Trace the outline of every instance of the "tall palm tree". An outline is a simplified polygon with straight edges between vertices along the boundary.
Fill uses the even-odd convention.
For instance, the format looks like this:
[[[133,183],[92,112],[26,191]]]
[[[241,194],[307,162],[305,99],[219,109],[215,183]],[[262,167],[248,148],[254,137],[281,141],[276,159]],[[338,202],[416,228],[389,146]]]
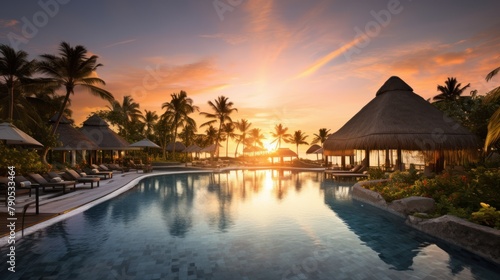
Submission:
[[[5,84],[10,96],[9,109],[9,115],[8,119],[12,122],[13,118],[14,106],[14,91],[15,85],[20,86],[23,81],[27,79],[33,75],[36,69],[36,64],[35,60],[28,60],[28,54],[21,50],[16,52],[14,49],[7,45],[3,44],[0,47],[0,76],[3,77]]]
[[[159,118],[159,117],[155,111],[151,111],[145,110],[143,116],[142,115],[142,120],[144,124],[144,137],[149,138],[153,133],[155,125]]]
[[[112,123],[117,125],[119,129],[121,135],[127,139],[134,131],[134,124],[136,124],[138,120],[143,118],[142,112],[140,110],[140,105],[134,101],[132,97],[128,95],[123,97],[123,100],[121,104],[118,101],[114,100],[111,102],[111,106],[106,106],[110,109],[108,117]]]
[[[488,132],[486,138],[484,148],[486,152],[490,146],[500,140],[500,107],[493,114],[490,118],[488,125]],[[500,86],[488,92],[484,100],[486,102],[497,102],[500,98]],[[500,66],[486,75],[486,81],[490,81],[500,70]]]
[[[98,87],[98,85],[105,85],[105,81],[95,76],[95,71],[103,64],[97,63],[98,56],[94,55],[87,57],[87,49],[80,45],[72,48],[67,42],[62,42],[59,47],[59,56],[48,54],[41,55],[41,60],[39,64],[39,70],[48,77],[45,81],[55,83],[66,90],[66,94],[58,113],[58,117],[52,129],[52,135],[56,131],[65,109],[70,99],[70,96],[75,93],[75,88],[80,87],[87,90],[92,94],[111,102],[115,99],[112,94],[103,88]]]
[[[235,157],[237,157],[237,153],[239,144],[242,143],[243,143],[243,150],[247,137],[247,133],[249,130],[252,124],[247,120],[246,119],[242,119],[236,122],[236,127],[239,131],[242,134],[239,134],[235,152]]]
[[[224,134],[226,138],[226,157],[228,157],[228,153],[229,139],[233,139],[237,136],[234,131],[235,131],[235,123],[225,123],[222,128]]]
[[[281,148],[281,142],[282,140],[286,142],[288,141],[287,139],[292,135],[288,133],[287,134],[288,129],[287,127],[283,127],[283,126],[281,123],[275,126],[275,132],[272,132],[272,137],[275,139],[270,143],[274,143],[277,142],[277,147],[278,149]]]
[[[233,102],[229,102],[227,97],[223,96],[219,96],[214,102],[208,101],[209,106],[215,113],[201,112],[200,114],[208,118],[213,119],[201,125],[201,126],[205,126],[215,124],[213,123],[219,122],[219,126],[216,141],[216,151],[217,159],[219,156],[219,143],[221,136],[222,126],[226,123],[233,123],[233,122],[230,116],[234,111],[238,111],[237,108],[233,108]]]
[[[461,83],[457,82],[456,78],[452,77],[447,79],[445,82],[445,86],[439,85],[437,87],[437,91],[441,93],[433,97],[433,100],[436,100],[437,102],[442,101],[454,101],[459,99],[464,91],[468,88],[470,87],[470,83],[466,85],[463,87],[461,87]]]
[[[180,93],[175,93],[171,94],[171,101],[162,104],[162,109],[167,109],[163,115],[171,121],[172,127],[173,142],[175,143],[177,136],[178,132],[178,128],[182,127],[188,123],[195,124],[194,119],[190,118],[189,114],[199,110],[199,108],[193,105],[193,101],[191,98],[187,97],[187,93],[184,91],[180,91]],[[175,146],[174,144],[173,156],[175,159]]]
[[[299,155],[298,148],[298,146],[304,144],[304,145],[308,145],[308,142],[305,141],[308,136],[304,134],[301,130],[297,130],[299,131],[295,131],[293,135],[288,139],[288,143],[295,144],[296,146],[296,150],[297,156]]]
[[[312,141],[311,144],[314,144],[321,143],[321,145],[323,144],[330,135],[330,129],[323,128],[319,129],[319,134],[314,134],[313,133],[314,137]]]
[[[253,144],[253,147],[263,147],[263,143],[262,140],[265,139],[265,135],[263,134],[262,133],[260,128],[252,128],[254,129],[250,130],[250,139]]]

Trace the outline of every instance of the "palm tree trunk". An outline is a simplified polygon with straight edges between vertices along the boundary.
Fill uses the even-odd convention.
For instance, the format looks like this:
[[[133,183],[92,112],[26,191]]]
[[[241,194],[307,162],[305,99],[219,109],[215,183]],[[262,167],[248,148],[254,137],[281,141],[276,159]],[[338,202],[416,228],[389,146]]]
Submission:
[[[13,81],[11,80],[7,83],[9,84],[10,98],[11,96],[10,104],[9,121],[12,122],[13,120],[14,102],[14,90]]]
[[[67,87],[67,92],[64,100],[59,111],[59,114],[57,118],[56,122],[55,122],[51,132],[51,136],[54,136],[57,130],[59,123],[62,118],[62,116],[69,98],[72,91],[72,89],[68,89]],[[47,164],[48,164],[47,159],[47,154],[51,147],[44,146],[43,153],[42,151],[41,159],[42,163]]]

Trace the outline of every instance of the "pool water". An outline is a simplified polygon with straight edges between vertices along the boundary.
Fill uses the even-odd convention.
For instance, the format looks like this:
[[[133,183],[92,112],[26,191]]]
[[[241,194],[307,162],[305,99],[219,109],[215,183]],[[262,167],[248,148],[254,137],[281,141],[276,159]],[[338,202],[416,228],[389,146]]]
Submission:
[[[475,255],[440,242],[406,226],[402,219],[351,199],[351,183],[346,184],[324,180],[322,173],[263,170],[240,170],[217,174],[179,174],[151,177],[143,180],[130,191],[26,237],[16,247],[16,273],[8,272],[6,264],[0,274],[0,279],[500,279],[500,268]],[[1,255],[7,255],[6,248],[1,248]]]

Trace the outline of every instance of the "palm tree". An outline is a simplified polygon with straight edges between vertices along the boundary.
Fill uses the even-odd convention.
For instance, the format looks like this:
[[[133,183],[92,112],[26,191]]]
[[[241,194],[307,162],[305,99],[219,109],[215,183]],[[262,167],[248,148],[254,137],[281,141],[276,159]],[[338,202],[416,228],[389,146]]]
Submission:
[[[488,125],[488,132],[486,138],[484,148],[486,152],[490,146],[500,140],[500,107],[493,114],[490,118]],[[488,92],[484,100],[486,102],[498,102],[500,99],[500,86]],[[488,73],[486,77],[486,81],[490,81],[500,71],[500,67],[499,67]]]
[[[312,144],[317,144],[318,142],[322,145],[330,135],[330,129],[323,128],[319,129],[319,134],[314,134],[314,138],[311,143]]]
[[[459,99],[464,91],[468,88],[470,87],[470,83],[463,87],[461,87],[461,83],[457,82],[456,78],[452,77],[453,78],[448,78],[445,82],[445,86],[439,85],[437,86],[437,90],[441,93],[433,97],[433,100],[436,100],[437,102],[442,101],[454,101]]]
[[[195,124],[195,121],[188,115],[200,109],[193,105],[193,100],[187,96],[186,92],[181,90],[179,94],[175,93],[171,94],[171,101],[162,104],[162,109],[166,109],[165,113],[162,115],[169,119],[172,125],[173,142],[175,143],[177,136],[178,132],[178,128],[185,126],[188,123]],[[175,159],[175,146],[174,144],[173,156]]]
[[[229,139],[233,139],[237,136],[234,131],[235,131],[235,124],[233,123],[227,123],[223,125],[222,129],[226,138],[226,157],[228,157],[228,153]]]
[[[39,70],[49,77],[44,81],[55,83],[66,90],[66,94],[58,113],[58,117],[52,129],[52,134],[56,131],[65,109],[70,99],[70,95],[74,94],[75,87],[81,87],[89,91],[94,95],[111,102],[114,100],[113,94],[97,86],[98,85],[105,85],[105,81],[95,76],[95,71],[103,64],[97,63],[98,56],[94,55],[87,57],[87,52],[86,48],[80,45],[72,48],[67,42],[61,42],[59,49],[59,56],[48,54],[41,55],[41,60],[39,64]]]
[[[299,131],[295,131],[293,135],[288,139],[288,143],[295,144],[296,144],[296,150],[297,156],[299,155],[298,148],[299,145],[303,144],[308,145],[308,142],[305,141],[308,136],[304,134],[301,130],[297,130]]]
[[[247,138],[247,133],[249,130],[252,124],[245,119],[241,119],[241,120],[236,122],[236,128],[242,133],[240,134],[239,134],[236,148],[235,153],[235,157],[237,157],[237,153],[239,144],[242,143],[243,143],[243,150],[244,148],[245,142]]]
[[[155,125],[159,118],[159,117],[155,111],[151,111],[145,110],[143,115],[142,118],[144,125],[144,135],[146,138],[150,138],[150,137],[153,133]]]
[[[13,118],[14,106],[14,89],[16,84],[21,85],[23,81],[29,78],[35,72],[36,68],[36,62],[33,60],[29,61],[27,52],[21,51],[16,51],[8,45],[2,44],[0,47],[0,76],[4,77],[5,84],[10,95],[9,110],[9,115],[8,119],[12,122]]]
[[[274,139],[271,143],[277,142],[278,146],[277,148],[281,148],[281,142],[282,140],[286,142],[289,140],[287,140],[290,136],[291,138],[291,134],[287,133],[288,129],[287,127],[283,127],[283,126],[281,123],[275,126],[275,132],[272,133],[272,136]]]
[[[262,140],[265,139],[265,135],[261,133],[261,129],[259,128],[253,128],[250,132],[250,139],[253,144],[253,147],[263,147],[263,143]]]
[[[227,97],[223,96],[219,96],[214,102],[208,101],[209,107],[215,112],[213,113],[201,112],[200,114],[205,116],[205,117],[213,119],[201,125],[201,126],[205,126],[215,124],[213,123],[219,122],[219,126],[216,141],[216,149],[217,159],[219,156],[219,143],[221,136],[222,126],[226,123],[234,123],[229,115],[235,111],[239,111],[235,108],[233,108],[233,102],[229,102]]]
[[[131,96],[124,96],[121,105],[118,101],[114,100],[111,102],[111,106],[107,106],[109,109],[108,119],[110,119],[112,123],[117,125],[119,129],[121,135],[127,139],[133,134],[134,130],[134,124],[138,123],[137,121],[143,118],[142,112],[140,110],[140,105],[134,101]]]

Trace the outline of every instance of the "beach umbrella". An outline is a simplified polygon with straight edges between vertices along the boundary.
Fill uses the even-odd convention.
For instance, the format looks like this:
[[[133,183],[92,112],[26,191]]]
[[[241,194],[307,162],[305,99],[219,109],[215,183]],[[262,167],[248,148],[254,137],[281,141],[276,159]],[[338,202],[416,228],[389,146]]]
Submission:
[[[186,148],[186,147],[183,143],[179,142],[175,142],[175,143],[172,142],[168,144],[166,148],[166,151],[173,152],[175,147],[175,151],[180,152],[184,151]]]
[[[130,144],[129,147],[149,148],[161,148],[160,146],[150,140],[146,138],[144,139],[134,143]]]
[[[10,123],[5,122],[0,124],[0,140],[3,140],[5,144],[10,145],[22,145],[39,146],[43,146],[42,144],[18,128],[14,125]]]
[[[323,148],[319,145],[315,144],[311,146],[310,146],[306,152],[306,154],[316,154],[317,156],[317,161],[318,159],[318,155],[323,153]]]

